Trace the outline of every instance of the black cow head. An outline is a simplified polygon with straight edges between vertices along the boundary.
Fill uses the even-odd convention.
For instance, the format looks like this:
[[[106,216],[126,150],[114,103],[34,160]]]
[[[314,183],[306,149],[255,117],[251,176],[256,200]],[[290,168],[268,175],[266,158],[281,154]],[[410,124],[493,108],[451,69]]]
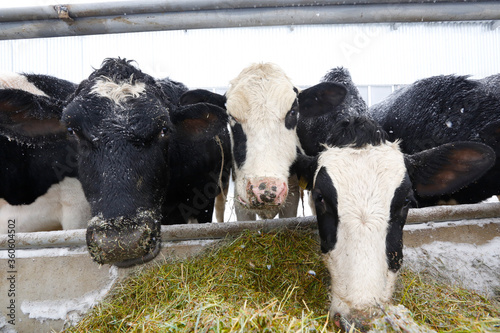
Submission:
[[[61,111],[40,114],[24,104],[20,108],[13,102],[11,110],[1,115],[2,119],[7,119],[1,130],[10,133],[22,132],[20,138],[41,142],[49,140],[71,140],[76,142],[80,180],[91,207],[93,217],[88,226],[87,241],[90,253],[99,264],[121,262],[124,266],[154,257],[159,250],[160,238],[160,223],[169,224],[164,218],[164,205],[169,199],[164,194],[170,178],[168,161],[169,143],[173,140],[203,140],[214,135],[226,126],[227,118],[224,110],[209,104],[199,104],[178,108],[174,105],[185,88],[181,85],[171,85],[180,89],[165,89],[164,85],[123,59],[106,59],[103,65],[82,82]],[[61,135],[64,130],[69,136]]]

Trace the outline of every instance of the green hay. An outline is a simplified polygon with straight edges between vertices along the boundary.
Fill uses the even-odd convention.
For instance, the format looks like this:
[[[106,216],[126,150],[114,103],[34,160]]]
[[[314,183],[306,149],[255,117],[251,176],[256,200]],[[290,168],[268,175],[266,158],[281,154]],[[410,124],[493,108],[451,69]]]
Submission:
[[[396,291],[394,298],[410,310],[415,321],[426,324],[435,330],[441,332],[500,332],[500,305],[497,301],[488,299],[484,296],[456,285],[443,284],[439,278],[425,272],[418,274],[405,269],[399,275],[399,286]]]
[[[329,275],[322,262],[317,238],[311,231],[285,230],[271,233],[247,232],[234,239],[228,239],[197,256],[181,261],[172,261],[145,269],[121,283],[75,327],[70,328],[65,332],[338,332],[328,318],[328,295]],[[401,275],[401,284],[395,295],[395,302],[401,301],[413,314],[415,321],[442,332],[482,332],[500,330],[500,310],[500,306],[467,290],[441,284],[431,277],[404,270]]]

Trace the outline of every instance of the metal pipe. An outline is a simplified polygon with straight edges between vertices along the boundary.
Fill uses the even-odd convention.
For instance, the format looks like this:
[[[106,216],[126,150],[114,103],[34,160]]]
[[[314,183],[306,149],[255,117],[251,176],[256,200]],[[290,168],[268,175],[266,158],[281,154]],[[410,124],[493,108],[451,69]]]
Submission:
[[[115,2],[78,3],[61,5],[68,8],[69,14],[73,18],[142,14],[153,13],[176,12],[210,10],[257,8],[302,7],[313,7],[320,8],[326,6],[333,6],[379,4],[385,5],[404,4],[413,4],[415,0],[383,0],[379,1],[367,0],[319,0],[315,1],[305,0],[234,0],[230,1],[224,0],[146,0],[140,2],[128,0]],[[53,5],[11,8],[2,9],[0,13],[0,22],[25,21],[55,19],[59,19]],[[420,3],[455,3],[464,1],[450,0],[419,0]],[[468,3],[479,2],[489,2],[492,0],[469,0]]]
[[[315,216],[306,217],[240,222],[195,224],[162,226],[161,233],[163,242],[170,242],[199,239],[220,239],[230,235],[236,235],[245,231],[255,231],[259,230],[266,232],[283,228],[295,229],[297,228],[317,230],[317,221]],[[406,224],[412,224],[434,222],[470,220],[480,220],[489,222],[493,219],[498,222],[500,215],[500,202],[498,203],[489,203],[449,206],[438,206],[415,209],[410,209]],[[86,230],[73,230],[16,234],[14,242],[9,240],[13,236],[5,235],[0,235],[0,250],[9,250],[9,244],[14,243],[16,249],[33,248],[68,247],[86,246]]]
[[[500,2],[490,1],[483,2],[462,2],[458,3],[444,2],[437,3],[357,5],[341,5],[298,7],[256,8],[209,10],[139,14],[116,16],[83,17],[79,18],[73,17],[69,9],[69,17],[73,20],[59,19],[6,22],[0,23],[0,40],[11,39],[85,35],[165,30],[267,26],[318,24],[340,24],[363,23],[452,21],[487,20],[495,20],[500,19]]]

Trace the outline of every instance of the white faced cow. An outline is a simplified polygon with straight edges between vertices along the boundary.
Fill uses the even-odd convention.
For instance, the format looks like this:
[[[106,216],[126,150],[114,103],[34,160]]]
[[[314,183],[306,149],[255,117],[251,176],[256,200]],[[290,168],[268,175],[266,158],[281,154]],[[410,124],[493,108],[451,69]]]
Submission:
[[[322,251],[326,265],[331,275],[331,301],[330,312],[337,324],[349,332],[352,323],[356,322],[356,329],[366,330],[365,321],[379,311],[379,305],[390,303],[397,274],[403,259],[403,229],[409,208],[414,200],[414,193],[424,196],[453,192],[475,180],[491,167],[495,158],[493,150],[484,144],[471,142],[454,142],[407,156],[401,151],[399,142],[389,142],[385,131],[373,120],[362,112],[355,114],[347,112],[331,124],[323,145],[323,150],[316,156],[300,155],[295,166],[298,174],[306,179],[311,190],[317,216]],[[325,82],[301,95],[299,105],[308,106],[300,111],[300,117],[316,117],[328,112],[343,113],[328,95],[339,96],[348,91],[337,83]],[[305,133],[301,140],[314,140],[315,136],[313,132],[309,138]]]
[[[5,132],[0,138],[0,233],[7,233],[7,220],[14,220],[15,232],[27,232],[66,229],[85,228],[90,217],[90,207],[85,197],[80,183],[77,178],[76,146],[66,142],[42,143],[30,140],[26,143],[20,143],[12,138],[19,134],[24,135],[35,130],[27,126],[19,126],[14,133]],[[61,110],[63,101],[76,89],[76,85],[67,81],[44,75],[7,73],[0,76],[0,113],[2,114],[19,108],[32,110],[33,116],[39,116],[50,110]]]
[[[298,117],[298,105],[297,100],[298,92],[281,68],[274,64],[253,64],[242,71],[231,83],[226,95],[226,106],[231,127],[234,164],[235,186],[238,202],[246,209],[257,212],[260,216],[271,219],[286,202],[289,195],[289,187],[290,167],[296,157],[297,149],[299,145],[295,131]],[[295,181],[294,190],[290,194],[293,212],[288,215],[296,216],[296,204],[299,200]]]
[[[160,224],[185,223],[204,214],[213,207],[214,198],[219,194],[221,171],[230,159],[230,151],[223,153],[224,147],[229,145],[229,135],[226,128],[227,116],[224,110],[213,105],[200,103],[183,108],[175,107],[179,97],[186,89],[184,85],[167,79],[157,80],[135,67],[131,62],[124,59],[106,59],[102,66],[81,83],[69,99],[65,102],[64,109],[48,110],[37,114],[30,109],[17,104],[15,100],[9,101],[11,107],[3,110],[1,114],[0,131],[5,134],[11,134],[18,140],[53,142],[71,142],[76,146],[79,178],[91,209],[92,216],[87,229],[87,245],[94,260],[100,264],[115,263],[126,266],[150,260],[160,251]],[[198,222],[210,222],[211,210],[208,218]],[[225,161],[217,156],[226,155]]]
[[[279,211],[280,217],[296,216],[299,194],[298,181],[295,175],[290,173],[290,168],[296,157],[300,146],[296,132],[298,113],[298,91],[281,68],[271,63],[253,64],[246,68],[232,81],[226,95],[222,96],[201,90],[187,92],[181,99],[181,103],[186,104],[196,103],[201,101],[225,107],[229,116],[233,159],[233,171],[235,182],[236,211],[239,220],[247,220],[256,218],[251,213],[255,213],[264,218],[273,218]]]

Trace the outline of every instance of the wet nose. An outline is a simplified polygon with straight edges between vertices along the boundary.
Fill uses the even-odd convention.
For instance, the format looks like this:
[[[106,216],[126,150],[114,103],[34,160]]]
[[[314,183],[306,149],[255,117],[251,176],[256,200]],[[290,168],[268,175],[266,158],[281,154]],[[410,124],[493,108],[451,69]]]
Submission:
[[[277,179],[271,178],[260,178],[258,179],[250,180],[247,184],[247,192],[250,202],[255,205],[280,205],[284,203],[287,197],[288,189],[286,182]]]
[[[100,264],[114,264],[120,267],[126,267],[145,262],[154,258],[159,253],[161,240],[160,231],[160,223],[158,218],[145,213],[141,213],[131,218],[120,217],[112,219],[104,219],[98,216],[94,217],[89,223],[86,236],[88,249],[93,260]]]

